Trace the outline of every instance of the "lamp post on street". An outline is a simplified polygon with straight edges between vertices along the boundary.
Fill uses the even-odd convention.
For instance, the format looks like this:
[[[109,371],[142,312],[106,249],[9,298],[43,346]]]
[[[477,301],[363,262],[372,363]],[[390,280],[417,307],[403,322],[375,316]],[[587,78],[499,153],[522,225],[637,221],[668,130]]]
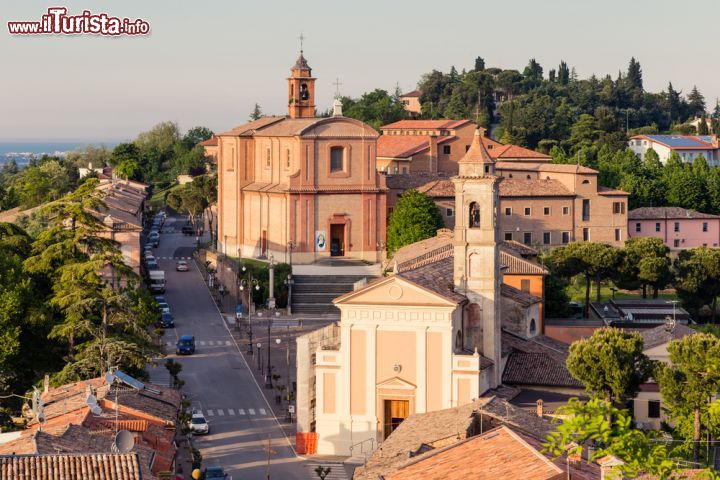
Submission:
[[[273,389],[272,378],[272,369],[270,359],[270,347],[271,343],[270,339],[272,322],[272,314],[269,312],[267,324],[267,369],[265,383],[265,389]],[[274,294],[274,266],[275,264],[273,255],[270,255],[269,262],[269,289],[268,308],[274,312],[276,305]]]
[[[259,341],[256,345],[257,351],[258,349],[257,364],[259,372],[262,372],[262,366],[263,368],[262,361],[262,357],[261,353],[262,345]]]
[[[249,338],[247,355],[253,355],[253,342],[252,344],[253,337],[251,317],[252,307],[251,303],[252,295],[252,287],[256,290],[260,290],[260,282],[250,274],[248,279],[240,279],[240,271],[244,273],[247,271],[247,267],[243,265],[238,273],[238,289],[243,292],[247,289],[247,301],[246,303],[248,319],[248,336]]]
[[[288,291],[287,304],[287,314],[290,315],[292,314],[291,308],[292,302],[292,286],[294,283],[291,272],[287,277],[284,282],[287,287]]]

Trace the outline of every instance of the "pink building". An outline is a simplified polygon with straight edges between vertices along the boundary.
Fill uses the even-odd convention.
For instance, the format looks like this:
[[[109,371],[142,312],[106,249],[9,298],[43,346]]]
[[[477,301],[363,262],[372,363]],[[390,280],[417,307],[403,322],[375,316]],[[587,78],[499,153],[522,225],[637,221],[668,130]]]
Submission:
[[[711,247],[718,247],[720,240],[720,216],[703,213],[678,207],[642,207],[628,212],[628,236],[633,237],[653,237],[662,238],[667,246],[673,250],[687,249],[704,246]]]

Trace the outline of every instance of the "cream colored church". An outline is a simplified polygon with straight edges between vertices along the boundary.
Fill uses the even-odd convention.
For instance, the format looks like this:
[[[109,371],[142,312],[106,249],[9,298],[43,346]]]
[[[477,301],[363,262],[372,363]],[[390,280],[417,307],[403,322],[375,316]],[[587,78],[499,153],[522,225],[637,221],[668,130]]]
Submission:
[[[525,339],[539,334],[542,299],[502,283],[503,272],[510,265],[528,261],[503,248],[498,227],[498,191],[501,178],[495,174],[495,164],[483,146],[478,131],[468,151],[459,163],[459,174],[453,178],[458,213],[454,231],[405,247],[394,258],[403,257],[394,266],[394,273],[338,298],[334,302],[341,312],[339,343],[319,346],[314,351],[315,400],[309,407],[308,426],[317,432],[317,454],[351,455],[350,447],[366,441],[382,442],[408,415],[447,408],[467,403],[500,384],[503,359],[501,348],[501,328]]]

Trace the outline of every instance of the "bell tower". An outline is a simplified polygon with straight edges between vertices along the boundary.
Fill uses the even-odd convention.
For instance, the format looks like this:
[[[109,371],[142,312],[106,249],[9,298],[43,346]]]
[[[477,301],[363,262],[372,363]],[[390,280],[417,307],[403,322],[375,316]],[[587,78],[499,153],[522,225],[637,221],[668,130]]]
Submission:
[[[479,321],[482,332],[482,340],[476,340],[481,345],[476,345],[483,355],[494,362],[492,381],[492,387],[500,384],[501,348],[500,290],[501,282],[499,243],[500,237],[498,221],[499,209],[499,184],[502,178],[495,175],[495,163],[488,153],[481,141],[482,132],[479,127],[475,133],[471,146],[459,163],[459,174],[451,179],[455,187],[455,202],[456,220],[454,234],[454,289],[468,298],[470,305],[479,315]]]
[[[314,84],[316,79],[312,77],[312,73],[301,48],[300,54],[295,64],[291,70],[291,75],[288,79],[288,114],[290,118],[311,118],[315,117]]]

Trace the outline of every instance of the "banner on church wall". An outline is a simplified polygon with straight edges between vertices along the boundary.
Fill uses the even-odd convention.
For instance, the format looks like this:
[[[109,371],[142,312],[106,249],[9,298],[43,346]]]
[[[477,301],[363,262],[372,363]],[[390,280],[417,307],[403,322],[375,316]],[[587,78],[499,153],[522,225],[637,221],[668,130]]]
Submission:
[[[325,251],[326,249],[327,242],[325,241],[327,240],[326,231],[322,230],[319,230],[315,232],[315,241],[316,251]]]

